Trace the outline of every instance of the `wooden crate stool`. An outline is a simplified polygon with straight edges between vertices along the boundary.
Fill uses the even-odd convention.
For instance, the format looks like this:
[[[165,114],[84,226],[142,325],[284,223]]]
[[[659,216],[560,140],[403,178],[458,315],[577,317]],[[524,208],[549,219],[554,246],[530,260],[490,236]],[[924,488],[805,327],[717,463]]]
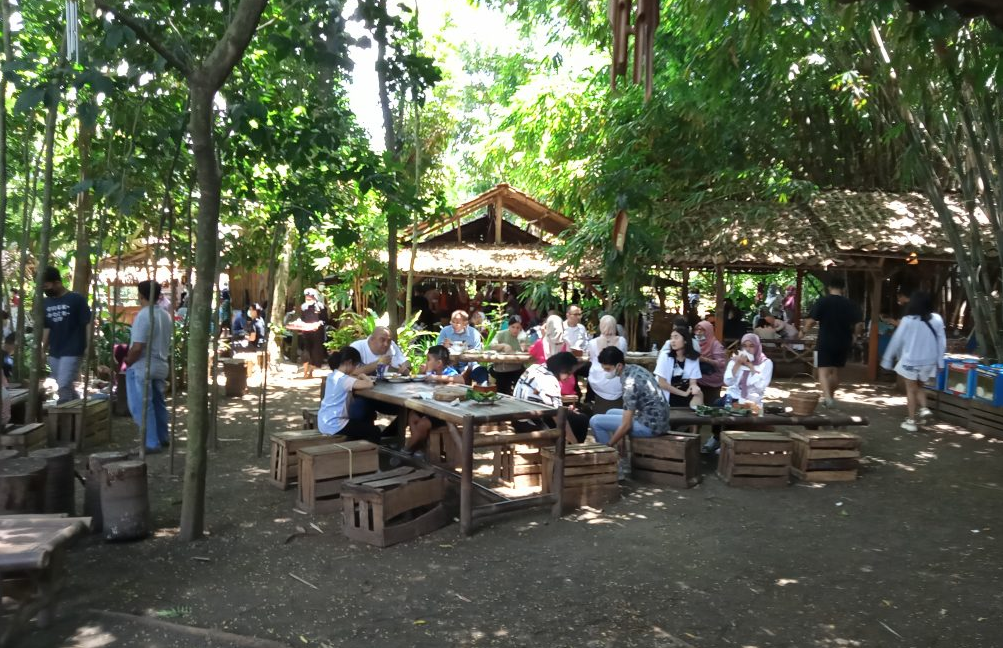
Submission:
[[[320,513],[330,512],[337,509],[342,483],[351,478],[376,472],[379,467],[378,446],[366,441],[342,441],[344,442],[315,446],[303,447],[298,451],[299,467],[298,494],[297,506],[305,511]]]
[[[275,433],[271,435],[271,467],[270,484],[284,490],[297,483],[299,471],[298,460],[298,452],[303,448],[347,441],[347,437],[340,435],[326,435],[313,431],[293,431],[289,432]]]
[[[9,426],[0,436],[0,448],[16,450],[19,456],[26,456],[28,451],[46,445],[48,433],[44,424],[40,423]]]
[[[790,433],[793,446],[790,472],[798,480],[810,482],[825,482],[854,481],[857,477],[860,456],[861,438],[856,434],[832,431],[806,431]]]
[[[495,453],[495,479],[507,485],[518,488],[541,486],[542,458],[538,447],[522,444],[501,446]]]
[[[687,433],[674,433],[666,435],[653,437],[631,437],[631,476],[638,481],[684,489],[696,486],[700,481],[699,435]]]
[[[380,547],[386,547],[430,533],[448,524],[450,517],[443,503],[444,489],[444,479],[430,470],[403,467],[391,471],[350,479],[342,484],[343,530],[348,539],[365,542]]]
[[[619,500],[618,470],[619,454],[615,449],[602,444],[589,443],[567,446],[565,453],[564,490],[563,496],[565,510],[586,506],[597,508]],[[549,493],[552,489],[554,458],[555,449],[546,447],[541,449],[542,469],[542,492]]]
[[[302,429],[307,430],[317,430],[318,424],[319,408],[302,408],[302,414],[303,422]]]
[[[433,464],[442,466],[452,470],[460,468],[460,450],[454,441],[446,426],[440,426],[430,429],[428,441],[428,461]]]
[[[731,486],[777,487],[788,485],[793,442],[785,434],[766,432],[748,432],[728,431],[721,433],[721,450],[717,471],[719,476]]]
[[[103,442],[108,442],[108,427],[110,415],[109,400],[88,400],[79,399],[48,408],[48,446],[70,445],[78,449]]]

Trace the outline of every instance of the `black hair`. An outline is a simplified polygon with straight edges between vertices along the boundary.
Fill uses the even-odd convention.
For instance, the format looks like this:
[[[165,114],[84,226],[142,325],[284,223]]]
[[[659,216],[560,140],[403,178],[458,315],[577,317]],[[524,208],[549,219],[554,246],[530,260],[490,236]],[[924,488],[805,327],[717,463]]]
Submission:
[[[929,321],[933,311],[932,298],[930,294],[924,291],[914,291],[911,296],[906,311],[906,315],[915,315],[920,317],[924,321]]]
[[[4,337],[4,344],[15,344],[16,342],[16,335],[15,333],[11,333]]]
[[[597,359],[601,365],[612,365],[623,364],[625,358],[623,352],[615,346],[610,345],[603,348],[599,353]]]
[[[682,349],[685,358],[690,359],[698,359],[700,356],[700,352],[693,347],[692,340],[692,333],[688,327],[678,327],[674,327],[673,331],[678,333],[684,338],[684,345]],[[674,350],[673,353],[677,353]]]
[[[678,315],[680,316],[675,317],[673,321],[673,326],[676,328],[689,327],[689,321],[684,316]]]
[[[511,315],[508,319],[508,324],[510,325],[517,324],[522,325],[522,318],[518,315]]]
[[[439,360],[448,365],[450,361],[450,353],[448,348],[442,345],[433,345],[426,350],[426,355]]]
[[[147,281],[139,282],[137,289],[140,295],[145,299],[149,301],[154,301],[158,300],[161,294],[161,286],[157,282],[150,280]],[[151,295],[151,289],[152,291],[152,298]]]
[[[829,288],[839,290],[844,290],[846,287],[846,283],[844,278],[835,274],[834,276],[830,277],[826,285]]]
[[[757,317],[754,323],[754,327],[759,328],[768,326],[768,322],[763,318],[765,317],[759,316],[761,317]]]
[[[42,277],[42,282],[45,283],[54,282],[58,282],[62,283],[61,275],[58,269],[52,266],[48,266],[43,270]]]
[[[345,362],[350,361],[356,365],[360,365],[362,361],[361,355],[358,350],[350,346],[346,346],[338,351],[330,354],[328,358],[328,365],[332,370],[336,370]]]
[[[572,353],[566,351],[557,353],[551,356],[546,361],[546,365],[549,371],[556,376],[563,374],[569,374],[573,371],[574,367],[578,360]]]

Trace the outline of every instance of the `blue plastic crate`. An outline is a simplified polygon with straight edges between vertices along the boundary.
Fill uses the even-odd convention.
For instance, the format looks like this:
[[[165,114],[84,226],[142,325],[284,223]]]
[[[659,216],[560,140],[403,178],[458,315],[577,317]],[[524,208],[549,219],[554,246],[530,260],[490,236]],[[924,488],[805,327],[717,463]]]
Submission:
[[[952,394],[962,398],[971,399],[975,391],[976,369],[979,363],[972,361],[949,361],[946,363],[944,392]]]
[[[973,373],[975,374],[975,385],[973,389],[973,397],[980,401],[985,402],[997,407],[1003,406],[1003,365],[979,365]]]

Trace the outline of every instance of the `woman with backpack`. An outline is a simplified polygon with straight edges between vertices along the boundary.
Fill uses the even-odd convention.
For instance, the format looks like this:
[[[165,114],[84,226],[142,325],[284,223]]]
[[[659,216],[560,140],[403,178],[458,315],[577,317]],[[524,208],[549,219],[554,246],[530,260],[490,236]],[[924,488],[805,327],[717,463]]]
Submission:
[[[932,415],[927,406],[924,384],[936,375],[938,369],[943,369],[946,346],[946,333],[942,318],[933,311],[931,294],[917,290],[911,295],[906,312],[888,345],[881,364],[885,369],[892,369],[904,379],[906,388],[908,417],[901,425],[902,429],[916,433],[919,424]]]

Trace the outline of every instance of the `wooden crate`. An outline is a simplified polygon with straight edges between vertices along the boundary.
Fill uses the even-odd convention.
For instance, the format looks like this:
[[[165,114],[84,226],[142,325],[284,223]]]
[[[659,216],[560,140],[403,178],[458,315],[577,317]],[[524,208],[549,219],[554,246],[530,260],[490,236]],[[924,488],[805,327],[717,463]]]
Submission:
[[[48,433],[45,425],[41,423],[33,423],[24,425],[10,425],[0,436],[0,448],[5,449],[15,450],[19,456],[26,456],[29,450],[46,446]]]
[[[303,422],[302,429],[307,430],[316,430],[318,426],[318,422],[319,408],[302,408],[302,414]]]
[[[788,486],[793,442],[785,434],[766,432],[745,432],[730,431],[721,433],[721,451],[717,471],[719,476],[731,486],[774,487]]]
[[[461,451],[450,434],[447,426],[437,426],[430,430],[428,441],[428,459],[430,463],[455,470],[461,466]]]
[[[349,539],[365,542],[380,547],[386,547],[430,533],[448,524],[450,517],[443,503],[444,489],[444,479],[430,470],[403,467],[391,471],[346,480],[342,486],[343,531]]]
[[[700,482],[700,470],[699,435],[687,433],[673,433],[667,435],[652,437],[631,437],[631,477],[639,481],[678,488],[691,488]]]
[[[929,408],[934,411],[937,418],[942,421],[968,428],[970,421],[970,409],[971,401],[953,394],[945,392],[928,392],[927,396]]]
[[[564,486],[563,496],[565,509],[572,509],[584,506],[597,508],[618,500],[620,496],[618,481],[618,471],[619,453],[614,449],[602,444],[587,443],[568,446],[565,455]],[[542,461],[541,473],[542,491],[546,493],[552,492],[554,457],[555,450],[551,448],[542,448],[540,452]]]
[[[108,441],[110,409],[108,400],[87,400],[79,399],[48,408],[48,446],[70,445],[78,449]]]
[[[541,485],[542,459],[539,447],[521,444],[503,446],[495,450],[495,479],[509,486],[517,488],[536,487]]]
[[[790,472],[798,480],[810,482],[825,482],[854,481],[857,477],[860,456],[861,438],[856,434],[834,431],[804,431],[791,433],[790,437],[793,443]]]
[[[318,432],[299,431],[276,433],[271,435],[271,469],[270,482],[275,486],[284,490],[297,483],[299,471],[298,462],[298,453],[302,448],[333,443],[339,443],[347,441],[347,437],[340,435],[325,435]]]
[[[1003,408],[994,406],[990,403],[972,398],[969,402],[969,421],[966,427],[973,432],[984,434],[997,438],[1003,438]]]
[[[337,509],[342,483],[351,478],[376,472],[379,467],[378,446],[366,441],[344,441],[339,443],[304,447],[298,451],[298,507],[308,512],[326,513]]]

